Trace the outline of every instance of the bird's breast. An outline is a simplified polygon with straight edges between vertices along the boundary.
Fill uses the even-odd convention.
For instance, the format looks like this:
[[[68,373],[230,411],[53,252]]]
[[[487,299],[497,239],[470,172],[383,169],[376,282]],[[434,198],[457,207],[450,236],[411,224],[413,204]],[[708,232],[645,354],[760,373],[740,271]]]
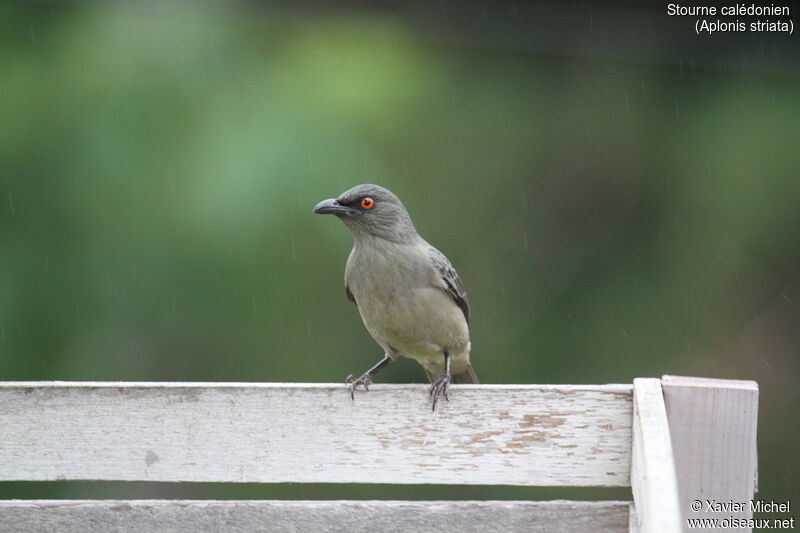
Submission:
[[[348,261],[346,272],[346,283],[355,299],[364,324],[372,336],[382,345],[391,347],[406,355],[417,358],[439,356],[444,348],[457,354],[469,350],[468,328],[462,311],[437,281],[435,272],[425,256],[415,256],[415,250],[360,250],[355,247]]]

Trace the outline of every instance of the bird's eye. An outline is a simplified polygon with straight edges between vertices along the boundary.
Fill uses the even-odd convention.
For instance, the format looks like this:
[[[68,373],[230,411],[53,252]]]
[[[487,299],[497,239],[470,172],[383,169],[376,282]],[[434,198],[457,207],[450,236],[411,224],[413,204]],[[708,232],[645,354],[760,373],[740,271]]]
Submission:
[[[375,203],[372,197],[364,197],[363,199],[362,197],[360,204],[362,208],[367,209],[371,209],[374,205]]]

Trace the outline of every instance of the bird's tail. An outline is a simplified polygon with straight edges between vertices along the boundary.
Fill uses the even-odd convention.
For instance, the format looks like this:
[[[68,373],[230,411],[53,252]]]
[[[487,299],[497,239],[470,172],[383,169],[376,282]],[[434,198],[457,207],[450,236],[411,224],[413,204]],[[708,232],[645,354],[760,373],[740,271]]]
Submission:
[[[454,375],[452,378],[453,383],[458,384],[479,384],[479,381],[475,372],[470,363],[468,365],[465,371],[457,375]]]
[[[475,372],[470,363],[462,373],[452,376],[452,383],[457,384],[479,384],[479,381]],[[425,369],[425,373],[429,383],[434,383],[438,377]]]

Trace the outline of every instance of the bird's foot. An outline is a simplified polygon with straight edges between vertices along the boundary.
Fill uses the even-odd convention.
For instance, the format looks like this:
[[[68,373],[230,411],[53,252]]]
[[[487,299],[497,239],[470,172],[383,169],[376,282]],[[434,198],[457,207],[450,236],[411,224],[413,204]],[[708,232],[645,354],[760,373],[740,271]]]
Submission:
[[[346,379],[346,383],[351,393],[351,399],[354,401],[355,392],[359,385],[363,386],[365,391],[369,391],[368,385],[372,384],[372,380],[370,375],[368,373],[364,373],[360,377],[356,379],[352,374],[348,375]]]
[[[451,380],[450,372],[445,371],[432,385],[430,391],[430,395],[432,399],[432,411],[434,410],[439,397],[443,394],[445,400],[449,402],[448,394],[447,393],[449,384]]]

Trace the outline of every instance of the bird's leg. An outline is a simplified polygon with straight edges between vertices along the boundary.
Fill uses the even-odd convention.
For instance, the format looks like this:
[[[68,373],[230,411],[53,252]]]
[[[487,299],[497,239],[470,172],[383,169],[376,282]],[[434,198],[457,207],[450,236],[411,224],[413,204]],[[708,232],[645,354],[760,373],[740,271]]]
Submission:
[[[446,401],[450,401],[447,394],[448,383],[449,384],[451,380],[451,357],[449,352],[446,349],[443,353],[445,362],[445,369],[442,375],[435,381],[433,383],[430,390],[430,395],[432,399],[432,411],[434,410],[439,397],[439,396],[443,394]]]
[[[363,385],[365,391],[368,391],[368,385],[372,383],[372,377],[383,368],[393,361],[393,357],[387,353],[380,361],[364,373],[357,379],[351,374],[346,377],[346,382],[349,386],[351,394],[351,398],[354,400],[355,391],[358,385]]]

